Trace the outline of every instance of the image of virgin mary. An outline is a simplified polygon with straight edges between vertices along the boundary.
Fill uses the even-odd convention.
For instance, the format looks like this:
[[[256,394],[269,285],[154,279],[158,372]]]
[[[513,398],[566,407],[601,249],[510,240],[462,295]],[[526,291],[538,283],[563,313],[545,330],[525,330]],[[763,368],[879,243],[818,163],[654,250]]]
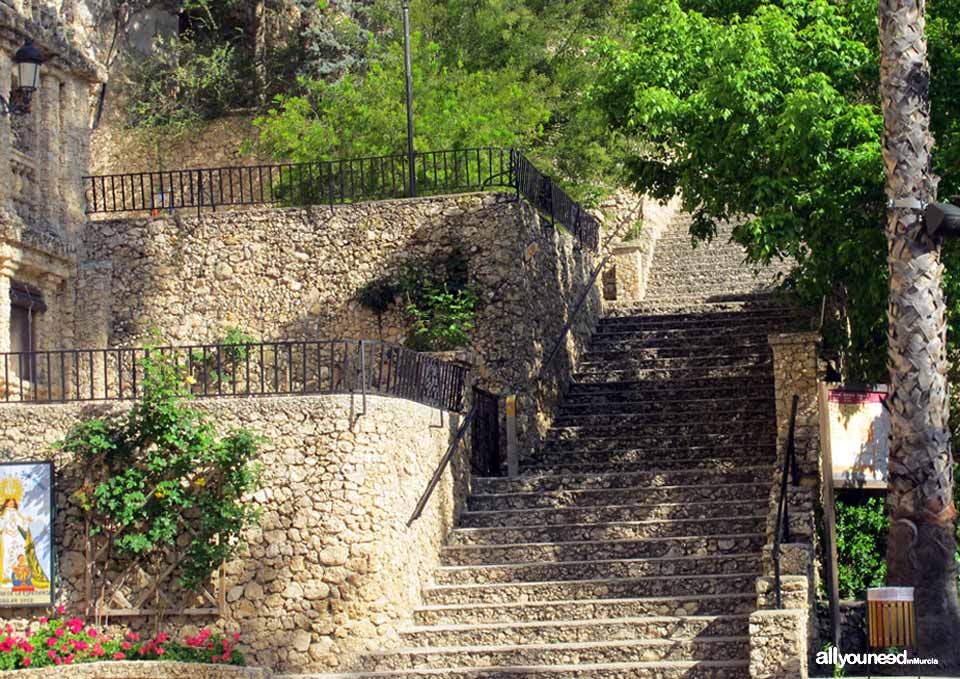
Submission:
[[[20,504],[23,494],[23,486],[19,479],[9,477],[0,481],[0,560],[2,571],[0,578],[0,590],[26,591],[47,590],[50,586],[49,579],[40,566],[30,528],[33,518],[25,515],[20,511]]]

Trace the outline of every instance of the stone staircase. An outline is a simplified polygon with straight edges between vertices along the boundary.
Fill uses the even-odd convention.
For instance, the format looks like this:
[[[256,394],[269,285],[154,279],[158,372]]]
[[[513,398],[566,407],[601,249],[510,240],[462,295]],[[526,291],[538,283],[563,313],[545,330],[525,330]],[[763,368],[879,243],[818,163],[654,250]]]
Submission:
[[[545,446],[524,464],[519,478],[475,478],[459,527],[450,535],[439,567],[397,649],[363,655],[358,672],[326,677],[360,678],[513,679],[543,677],[566,679],[745,679],[749,674],[748,616],[755,608],[755,582],[760,573],[776,438],[773,376],[767,334],[801,322],[794,312],[760,296],[765,287],[740,267],[741,253],[729,246],[691,250],[684,221],[678,220],[658,245],[647,301],[641,308],[617,309],[602,319],[557,414]]]

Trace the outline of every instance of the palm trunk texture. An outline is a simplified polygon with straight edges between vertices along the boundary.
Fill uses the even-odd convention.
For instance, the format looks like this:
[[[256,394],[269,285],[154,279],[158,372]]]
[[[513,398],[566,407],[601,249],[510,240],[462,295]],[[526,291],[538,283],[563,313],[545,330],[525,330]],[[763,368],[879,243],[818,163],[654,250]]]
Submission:
[[[958,603],[953,468],[949,429],[945,303],[941,282],[940,244],[925,234],[921,210],[914,207],[889,208],[886,227],[890,281],[888,329],[891,394],[889,401],[892,425],[888,503],[891,519],[887,548],[888,586],[914,586],[919,657],[938,657],[941,671],[956,670],[960,664],[960,607]],[[931,172],[932,137],[929,128],[929,71],[924,27],[925,0],[879,0],[879,22],[881,57],[881,94],[884,118],[883,154],[889,199],[931,201],[935,196],[937,179]]]

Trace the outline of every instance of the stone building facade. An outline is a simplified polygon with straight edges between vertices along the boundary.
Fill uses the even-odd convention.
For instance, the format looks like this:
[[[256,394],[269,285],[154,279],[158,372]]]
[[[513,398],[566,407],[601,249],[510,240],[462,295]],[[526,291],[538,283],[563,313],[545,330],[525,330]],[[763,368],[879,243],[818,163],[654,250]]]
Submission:
[[[85,222],[82,180],[89,163],[90,95],[93,87],[103,76],[102,67],[90,56],[91,52],[76,41],[84,15],[78,3],[52,3],[0,0],[0,91],[6,98],[17,83],[12,55],[29,39],[43,52],[46,60],[41,69],[41,80],[28,114],[0,117],[0,351],[31,351],[71,346],[73,337],[73,294],[77,265],[77,247]],[[31,383],[36,366],[25,356],[9,369]],[[8,375],[6,379],[18,388],[21,381]]]

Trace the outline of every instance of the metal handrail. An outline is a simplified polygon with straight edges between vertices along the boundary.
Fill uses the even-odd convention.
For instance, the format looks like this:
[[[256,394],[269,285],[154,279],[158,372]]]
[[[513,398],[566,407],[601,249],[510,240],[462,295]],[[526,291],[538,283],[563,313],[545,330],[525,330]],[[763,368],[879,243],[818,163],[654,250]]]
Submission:
[[[792,399],[791,413],[788,433],[787,448],[783,464],[777,508],[777,515],[772,552],[772,557],[774,569],[776,609],[782,608],[782,591],[780,557],[781,547],[782,542],[789,542],[789,512],[787,492],[787,478],[789,473],[793,487],[799,485],[799,470],[797,465],[795,447],[795,427],[799,396],[795,394]]]
[[[457,431],[455,437],[437,467],[426,489],[420,498],[413,513],[406,523],[407,527],[411,526],[421,515],[447,467],[458,450],[461,443],[476,414],[477,408],[477,402],[475,401]]]
[[[365,403],[367,395],[393,396],[452,411],[460,411],[463,407],[467,368],[393,344],[375,340],[288,340],[267,342],[206,344],[136,348],[71,349],[50,351],[0,353],[0,403],[42,403],[132,400],[143,395],[143,360],[152,356],[166,360],[183,375],[189,394],[198,397],[310,395],[315,394],[360,394]]]
[[[546,370],[550,366],[557,355],[571,328],[589,294],[593,289],[597,279],[609,259],[609,254],[602,259],[593,272],[588,282],[575,305],[548,355],[534,381],[537,382],[541,381]]]

